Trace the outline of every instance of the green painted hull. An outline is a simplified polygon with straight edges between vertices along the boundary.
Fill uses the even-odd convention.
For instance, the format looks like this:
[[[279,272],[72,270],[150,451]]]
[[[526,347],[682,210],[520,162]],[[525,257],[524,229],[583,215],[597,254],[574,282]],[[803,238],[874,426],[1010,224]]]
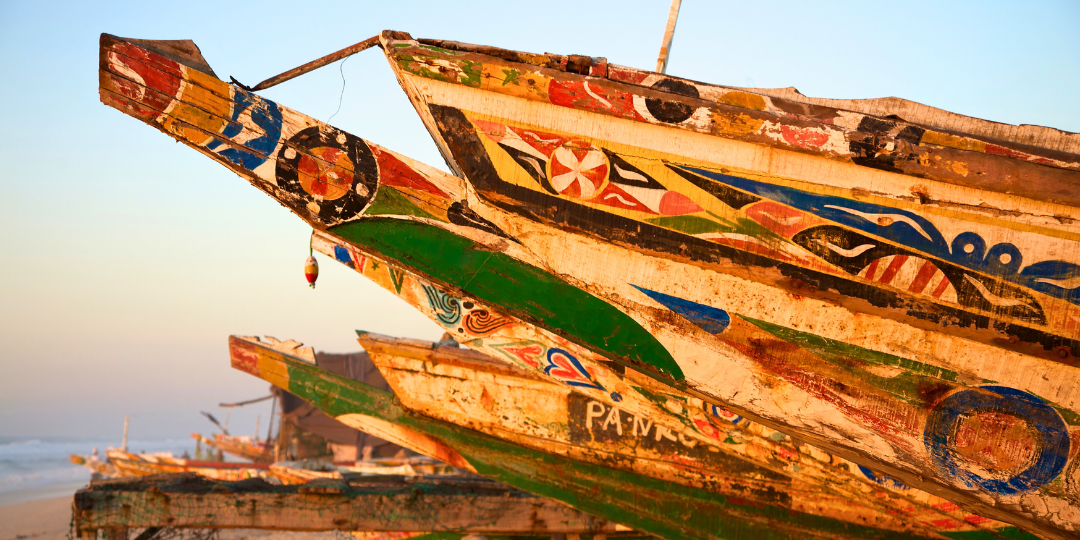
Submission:
[[[772,507],[748,504],[712,493],[615,469],[584,463],[521,447],[475,431],[408,413],[392,394],[320,369],[302,360],[234,337],[230,341],[234,367],[261,377],[310,402],[328,415],[348,422],[348,414],[368,416],[437,440],[453,449],[483,476],[535,494],[555,499],[587,513],[665,538],[730,539],[873,538],[894,539],[923,537],[874,529]]]

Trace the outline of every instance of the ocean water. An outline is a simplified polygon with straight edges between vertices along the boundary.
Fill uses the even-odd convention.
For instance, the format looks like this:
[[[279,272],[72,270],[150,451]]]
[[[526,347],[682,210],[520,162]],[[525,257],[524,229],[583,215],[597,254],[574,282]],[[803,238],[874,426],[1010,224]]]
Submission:
[[[0,437],[0,505],[10,504],[43,498],[69,495],[89,482],[92,473],[88,468],[69,462],[69,454],[90,454],[93,448],[97,447],[103,460],[105,448],[120,445],[119,439],[71,438],[51,437],[29,438]],[[190,454],[194,453],[195,443],[193,439],[163,439],[159,440],[129,440],[128,449],[135,452],[171,452],[178,456],[186,451]]]

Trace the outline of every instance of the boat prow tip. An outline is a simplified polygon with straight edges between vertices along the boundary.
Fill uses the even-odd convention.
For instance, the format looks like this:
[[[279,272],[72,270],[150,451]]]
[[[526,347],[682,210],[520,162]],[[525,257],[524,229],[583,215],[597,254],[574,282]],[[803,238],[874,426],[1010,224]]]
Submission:
[[[233,335],[229,337],[230,345],[241,343],[245,343],[277,351],[312,364],[316,364],[316,359],[313,347],[305,347],[302,343],[289,339],[283,341],[268,335],[261,338],[258,336],[245,336]]]
[[[214,77],[218,77],[201,53],[200,49],[191,39],[177,40],[154,40],[126,38],[106,33],[102,33],[100,37],[100,47],[103,51],[110,45],[116,42],[130,43],[183,65]]]

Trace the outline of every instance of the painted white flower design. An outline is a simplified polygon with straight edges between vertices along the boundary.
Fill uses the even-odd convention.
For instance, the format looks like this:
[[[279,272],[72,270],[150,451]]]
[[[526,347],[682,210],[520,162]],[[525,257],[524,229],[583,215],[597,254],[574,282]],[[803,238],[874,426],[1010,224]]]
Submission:
[[[607,159],[603,152],[596,148],[580,142],[570,142],[556,149],[552,155],[550,167],[550,181],[553,188],[561,194],[588,199],[592,198],[599,193],[607,181],[609,168]]]

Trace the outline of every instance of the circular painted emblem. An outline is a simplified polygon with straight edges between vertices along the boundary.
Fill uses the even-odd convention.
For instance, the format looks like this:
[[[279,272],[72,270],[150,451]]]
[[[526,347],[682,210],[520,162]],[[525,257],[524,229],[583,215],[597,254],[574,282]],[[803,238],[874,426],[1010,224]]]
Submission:
[[[548,178],[553,189],[559,194],[582,199],[590,199],[598,195],[608,183],[609,167],[608,158],[600,149],[582,141],[568,141],[555,149],[548,165]]]
[[[679,123],[691,118],[696,108],[676,100],[670,100],[651,97],[646,99],[646,106],[650,114],[658,120],[667,123]],[[664,78],[654,83],[651,87],[664,92],[695,98],[699,98],[699,92],[696,86],[680,80]]]
[[[1001,386],[986,386],[961,391],[947,397],[930,413],[924,433],[924,441],[934,464],[940,473],[970,487],[980,487],[993,493],[1010,495],[1033,490],[1051,481],[1061,473],[1068,458],[1070,442],[1066,424],[1059,413],[1038,397],[1023,391]]]
[[[354,136],[327,126],[317,126],[302,130],[287,141],[278,153],[277,177],[279,187],[297,196],[305,202],[306,209],[328,224],[341,222],[361,214],[373,197],[378,185],[378,170],[377,163],[370,149],[364,141]]]

